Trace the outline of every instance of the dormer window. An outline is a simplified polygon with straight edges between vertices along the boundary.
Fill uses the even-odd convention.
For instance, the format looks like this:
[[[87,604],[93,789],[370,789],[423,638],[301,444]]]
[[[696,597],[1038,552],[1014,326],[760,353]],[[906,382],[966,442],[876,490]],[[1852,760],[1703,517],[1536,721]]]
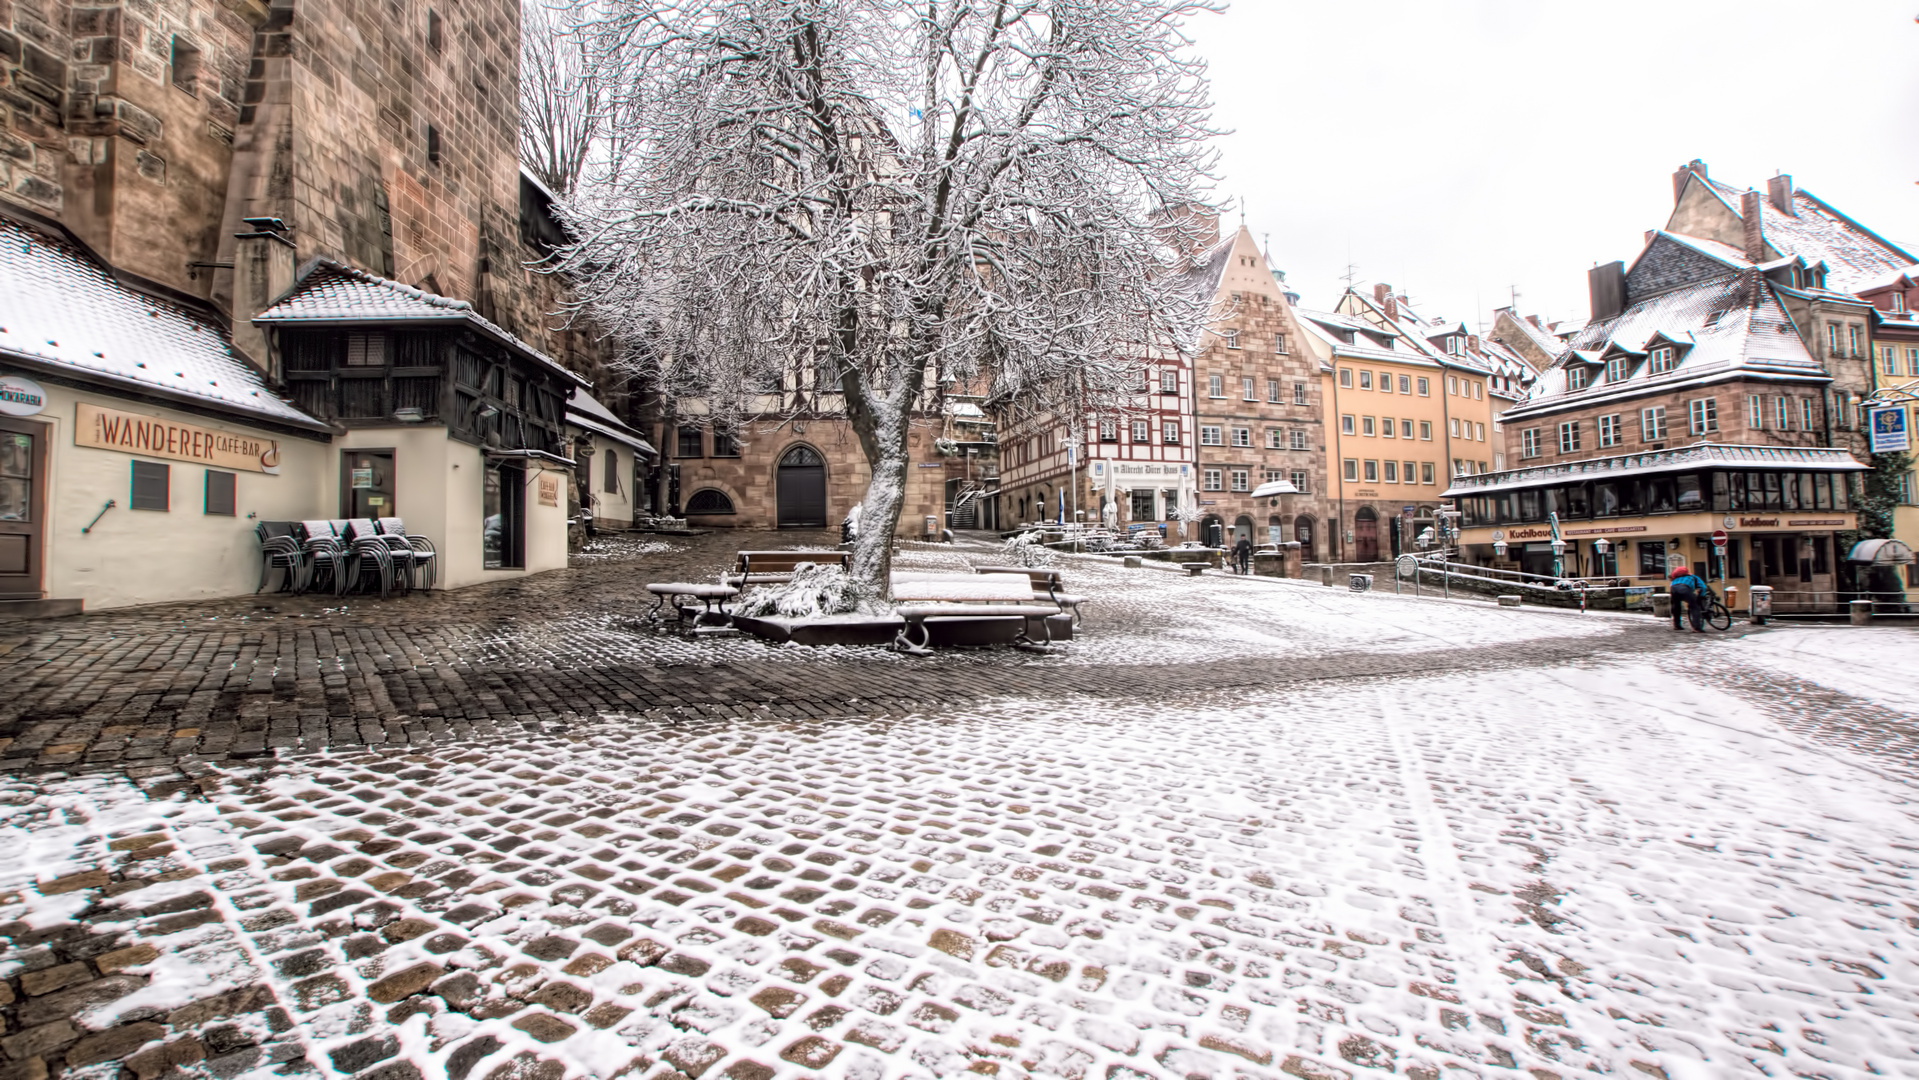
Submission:
[[[1630,373],[1631,366],[1627,357],[1623,356],[1615,356],[1607,361],[1606,367],[1607,379],[1608,383],[1617,383],[1625,381]]]
[[[1569,390],[1582,390],[1588,385],[1589,377],[1589,370],[1583,366],[1570,366],[1567,372],[1567,386]]]
[[[1457,336],[1451,336],[1446,339],[1446,348],[1448,353],[1454,355],[1462,355],[1464,352],[1464,343],[1463,339]]]
[[[1895,291],[1890,294],[1891,305],[1890,310],[1894,313],[1903,313],[1906,311],[1905,298],[1903,292]]]
[[[1677,355],[1674,347],[1668,345],[1658,347],[1652,350],[1650,356],[1650,370],[1652,374],[1659,374],[1673,371],[1677,364]]]

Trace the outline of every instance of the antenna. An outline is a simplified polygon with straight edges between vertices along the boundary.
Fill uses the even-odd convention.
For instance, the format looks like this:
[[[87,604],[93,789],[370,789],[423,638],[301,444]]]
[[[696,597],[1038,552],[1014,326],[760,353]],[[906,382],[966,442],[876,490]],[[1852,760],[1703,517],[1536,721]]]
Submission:
[[[1521,295],[1521,291],[1517,289],[1516,284],[1509,286],[1512,308],[1516,318],[1518,315],[1518,302]]]
[[[1350,261],[1346,265],[1345,273],[1340,276],[1350,290],[1357,279],[1359,266],[1355,263]]]

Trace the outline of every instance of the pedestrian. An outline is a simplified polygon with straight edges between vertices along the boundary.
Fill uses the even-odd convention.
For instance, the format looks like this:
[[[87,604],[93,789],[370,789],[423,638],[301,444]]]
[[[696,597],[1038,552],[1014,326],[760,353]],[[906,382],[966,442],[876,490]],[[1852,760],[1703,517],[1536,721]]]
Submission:
[[[1686,565],[1678,565],[1669,572],[1669,591],[1671,599],[1671,613],[1674,631],[1681,630],[1681,604],[1685,606],[1687,618],[1694,633],[1703,633],[1703,622],[1710,589],[1707,581],[1691,573]]]
[[[1236,573],[1244,575],[1249,574],[1253,547],[1249,537],[1241,533],[1233,549],[1233,554]]]

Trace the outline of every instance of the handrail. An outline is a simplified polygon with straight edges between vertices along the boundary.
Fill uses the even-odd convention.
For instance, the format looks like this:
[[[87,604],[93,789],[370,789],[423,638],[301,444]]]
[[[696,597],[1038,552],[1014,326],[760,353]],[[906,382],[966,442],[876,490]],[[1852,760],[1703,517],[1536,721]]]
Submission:
[[[83,527],[82,531],[83,535],[89,534],[108,510],[116,507],[117,503],[115,499],[108,499],[99,512],[87,527]]]

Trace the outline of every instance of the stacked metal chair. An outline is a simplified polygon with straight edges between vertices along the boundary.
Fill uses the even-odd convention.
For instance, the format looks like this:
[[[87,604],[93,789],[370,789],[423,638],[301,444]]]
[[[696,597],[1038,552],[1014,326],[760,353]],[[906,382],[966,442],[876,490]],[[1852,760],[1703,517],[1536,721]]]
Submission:
[[[395,568],[392,548],[380,534],[371,519],[351,519],[337,524],[344,551],[343,572],[339,574],[339,593],[350,587],[367,589],[366,579],[369,574],[375,576],[382,599],[389,595],[395,584]]]
[[[316,587],[324,575],[327,588],[337,595],[343,591],[344,547],[330,520],[316,519],[297,523],[304,554],[306,577],[301,591]]]
[[[300,540],[295,536],[295,523],[260,521],[254,528],[261,544],[262,560],[260,581],[255,594],[263,591],[274,569],[285,571],[282,590],[297,592],[303,588],[302,576],[306,563],[305,554]]]
[[[429,539],[406,533],[402,518],[386,517],[375,521],[381,536],[388,544],[395,567],[404,571],[406,588],[432,589],[436,578],[437,551]]]

